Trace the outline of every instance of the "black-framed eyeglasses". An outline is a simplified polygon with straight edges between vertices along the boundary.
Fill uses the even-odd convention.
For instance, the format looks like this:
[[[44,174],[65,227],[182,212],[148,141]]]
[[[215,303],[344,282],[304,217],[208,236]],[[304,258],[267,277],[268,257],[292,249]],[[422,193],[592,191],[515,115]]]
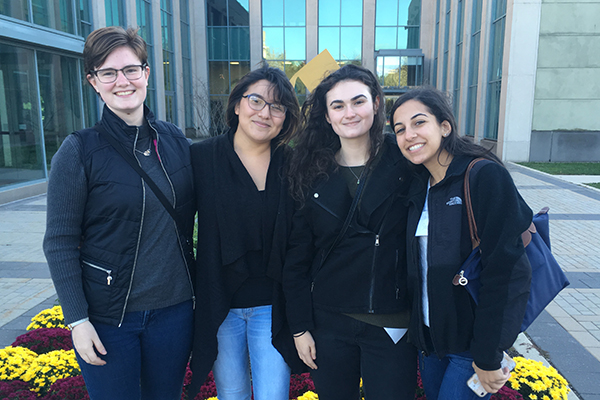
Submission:
[[[141,79],[144,70],[148,64],[143,64],[141,65],[128,65],[121,69],[106,68],[93,71],[89,73],[95,75],[100,82],[106,84],[115,82],[117,79],[119,70],[130,81]]]
[[[285,105],[274,103],[270,103],[263,99],[260,95],[252,93],[253,94],[243,95],[242,97],[247,99],[249,104],[250,108],[256,111],[261,111],[268,104],[270,112],[273,117],[281,117],[285,116],[287,109]]]

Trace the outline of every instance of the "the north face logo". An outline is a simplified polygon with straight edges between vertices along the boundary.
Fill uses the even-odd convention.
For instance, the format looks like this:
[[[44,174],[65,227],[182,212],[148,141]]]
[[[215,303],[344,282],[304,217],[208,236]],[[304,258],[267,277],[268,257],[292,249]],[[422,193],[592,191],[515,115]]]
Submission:
[[[462,204],[462,200],[460,197],[456,196],[457,197],[452,197],[447,203],[446,201],[446,205],[451,206],[456,205],[460,205]]]

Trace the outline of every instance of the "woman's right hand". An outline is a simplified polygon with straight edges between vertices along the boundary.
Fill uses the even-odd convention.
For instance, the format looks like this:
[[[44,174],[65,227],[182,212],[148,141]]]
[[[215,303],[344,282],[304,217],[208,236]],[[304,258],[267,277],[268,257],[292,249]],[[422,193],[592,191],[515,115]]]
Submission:
[[[101,366],[107,363],[97,355],[96,351],[105,356],[107,352],[99,338],[99,337],[94,327],[91,322],[87,321],[75,326],[72,330],[72,335],[73,345],[82,359],[87,363],[93,365]]]
[[[317,365],[314,361],[316,358],[316,348],[314,340],[310,332],[306,331],[305,333],[298,337],[294,337],[294,341],[298,354],[300,358],[306,365],[312,369],[317,369]]]

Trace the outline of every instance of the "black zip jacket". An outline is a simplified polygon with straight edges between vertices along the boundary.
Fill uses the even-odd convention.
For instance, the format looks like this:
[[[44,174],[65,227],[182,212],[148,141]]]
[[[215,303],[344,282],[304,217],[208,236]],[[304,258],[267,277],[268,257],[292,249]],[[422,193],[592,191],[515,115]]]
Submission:
[[[501,165],[491,161],[479,161],[471,172],[470,183],[472,205],[481,243],[482,265],[480,297],[477,307],[464,287],[453,285],[453,279],[472,250],[463,192],[464,173],[473,157],[457,156],[452,161],[443,180],[430,188],[428,201],[429,217],[427,260],[428,264],[427,280],[429,300],[430,332],[434,348],[427,348],[423,330],[422,285],[419,241],[415,234],[425,201],[429,172],[421,167],[419,177],[413,180],[410,193],[407,237],[408,241],[408,285],[413,304],[409,336],[409,340],[421,350],[441,357],[470,350],[477,367],[486,370],[499,369],[503,351],[511,346],[518,335],[528,299],[531,270],[520,235],[531,224],[532,212],[518,192],[507,170]]]
[[[293,333],[314,329],[313,308],[343,313],[382,314],[409,313],[405,287],[405,254],[404,237],[406,218],[405,195],[408,188],[408,177],[407,163],[400,153],[393,136],[387,134],[382,149],[381,158],[367,179],[361,200],[346,233],[320,268],[321,260],[341,230],[352,202],[346,181],[338,170],[329,174],[329,179],[319,181],[307,195],[305,204],[295,212],[285,261],[283,285],[287,303],[287,316]]]

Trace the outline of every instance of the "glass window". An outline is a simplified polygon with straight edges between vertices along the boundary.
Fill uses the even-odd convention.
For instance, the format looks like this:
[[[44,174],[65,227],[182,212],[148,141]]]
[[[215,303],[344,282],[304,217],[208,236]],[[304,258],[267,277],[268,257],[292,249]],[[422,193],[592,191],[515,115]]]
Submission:
[[[175,70],[174,59],[175,61],[172,39],[173,35],[172,10],[171,0],[161,0],[161,30],[163,57],[163,70],[165,95],[166,117],[166,121],[176,124],[177,122],[175,88]]]
[[[341,0],[341,24],[339,25],[346,26],[353,25],[358,26],[362,26],[362,0]]]
[[[384,88],[411,87],[422,85],[423,75],[423,58],[419,56],[379,56],[376,61],[377,69],[377,76],[380,83]]]
[[[229,78],[228,61],[209,61],[209,86],[211,94],[229,94]]]
[[[285,26],[305,26],[306,22],[306,7],[305,0],[285,0]]]
[[[462,0],[458,0],[457,7],[457,35],[456,54],[454,72],[454,83],[453,106],[453,110],[454,114],[458,117],[459,111],[459,106],[461,86],[462,53],[463,33],[463,23],[464,13],[463,2]]]
[[[362,28],[358,27],[342,27],[341,32],[340,59],[347,60],[361,60],[362,42]]]
[[[106,26],[126,26],[126,21],[124,13],[124,7],[123,0],[105,0],[105,1]]]
[[[216,60],[228,59],[228,50],[227,27],[208,27],[208,41],[209,59]]]
[[[334,59],[340,60],[340,37],[339,39],[340,32],[340,28],[334,27],[320,27],[318,33],[319,37],[318,41],[319,43],[319,53],[326,49],[327,49]]]
[[[99,97],[91,85],[87,82],[85,70],[84,72],[83,67],[83,62],[81,59],[79,62],[80,66],[80,70],[82,78],[83,99],[84,113],[84,121],[83,125],[86,127],[90,127],[96,124],[99,119],[98,112],[98,104],[97,102]]]
[[[0,43],[0,187],[45,178],[45,171],[40,128],[34,53],[32,50],[23,49]]]
[[[262,20],[263,26],[283,26],[284,16],[284,2],[280,0],[262,0]]]
[[[231,88],[233,89],[240,79],[250,71],[250,62],[238,62],[232,61],[230,64],[230,72]]]
[[[388,49],[416,49],[420,48],[419,30],[420,22],[420,12],[421,0],[377,0],[376,5],[375,50]]]
[[[284,59],[284,28],[263,28],[263,58],[267,60]]]
[[[145,40],[147,47],[148,59],[148,63],[152,71],[153,68],[157,68],[154,62],[154,47],[152,37],[152,30],[151,5],[150,0],[136,0],[136,5],[137,23],[140,28],[138,34]],[[156,110],[156,105],[155,74],[151,72],[149,78],[147,93],[145,104],[152,110]]]
[[[0,0],[0,14],[25,21],[29,21],[29,15],[28,0]]]
[[[230,43],[230,53],[229,58],[233,60],[250,60],[249,35],[249,27],[229,27]]]
[[[56,0],[52,1],[42,0],[32,0],[33,20],[34,23],[54,29],[69,33],[74,33],[74,25],[73,10],[71,0]]]
[[[47,162],[49,162],[64,140],[70,133],[83,127],[82,113],[78,80],[78,64],[76,59],[45,52],[37,51],[37,59],[43,129]]]
[[[77,18],[78,22],[78,32],[79,36],[86,37],[91,33],[92,21],[89,0],[79,0],[77,6],[78,14]]]
[[[502,79],[503,45],[505,32],[506,0],[495,0],[492,8],[493,12],[493,21],[491,29],[490,63],[488,75],[487,112],[487,125],[484,137],[489,139],[496,140],[498,136],[499,111]]]
[[[340,26],[340,0],[328,0],[326,1],[319,1],[319,11],[318,20],[319,26]]]
[[[303,60],[306,58],[305,37],[305,28],[285,28],[285,60]]]
[[[249,26],[249,21],[248,0],[244,1],[240,0],[239,1],[233,0],[229,0],[229,5],[228,9],[229,15],[229,26]]]

